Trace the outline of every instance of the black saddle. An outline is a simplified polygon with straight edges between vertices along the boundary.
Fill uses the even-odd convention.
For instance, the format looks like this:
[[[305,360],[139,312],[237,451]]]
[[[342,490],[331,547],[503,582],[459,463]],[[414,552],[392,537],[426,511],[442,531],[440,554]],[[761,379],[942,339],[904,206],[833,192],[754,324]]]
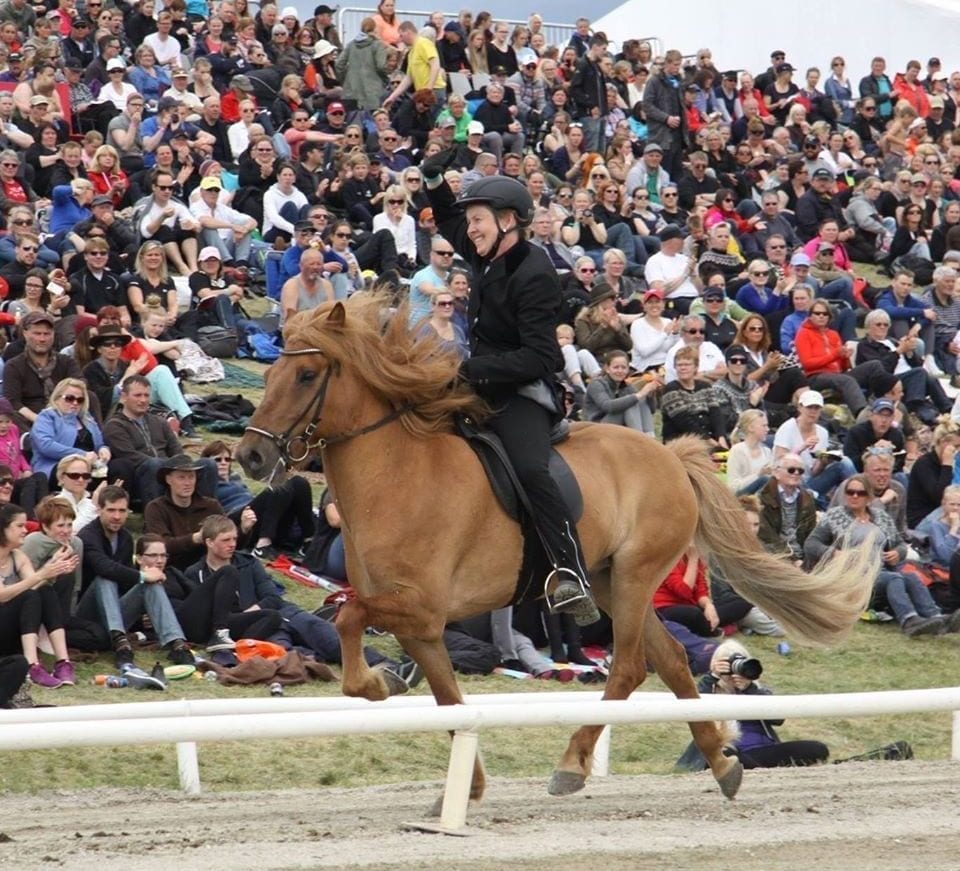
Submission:
[[[522,488],[499,437],[491,431],[481,429],[468,418],[458,418],[456,422],[456,433],[465,439],[480,461],[497,499],[508,515],[515,521],[523,522],[525,512],[522,506],[529,501],[520,495]],[[583,500],[579,485],[570,467],[558,451],[553,448],[549,461],[549,472],[556,483],[572,519],[576,522],[581,519],[583,511]]]

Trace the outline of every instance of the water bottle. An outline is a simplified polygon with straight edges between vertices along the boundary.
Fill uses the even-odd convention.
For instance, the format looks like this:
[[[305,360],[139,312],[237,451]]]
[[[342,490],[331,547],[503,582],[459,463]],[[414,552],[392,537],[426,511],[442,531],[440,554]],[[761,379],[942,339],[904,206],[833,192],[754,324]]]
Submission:
[[[128,686],[128,682],[127,678],[122,676],[111,675],[106,677],[104,685],[109,688],[120,688]]]
[[[782,656],[786,656],[790,654],[791,649],[789,643],[782,641],[777,644],[777,650],[778,654]]]
[[[274,682],[270,684],[269,690],[271,695],[272,696],[278,697],[283,696],[284,692],[283,685],[278,682]]]
[[[203,675],[203,679],[208,682],[212,683],[217,681],[218,677],[216,672],[212,670],[208,670]]]

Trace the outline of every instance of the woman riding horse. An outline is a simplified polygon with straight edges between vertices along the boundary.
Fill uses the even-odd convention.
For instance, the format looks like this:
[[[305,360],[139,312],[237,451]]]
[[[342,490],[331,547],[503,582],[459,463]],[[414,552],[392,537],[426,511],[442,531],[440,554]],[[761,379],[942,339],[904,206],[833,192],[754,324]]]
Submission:
[[[458,202],[443,177],[443,154],[426,160],[422,168],[439,231],[472,266],[479,279],[469,300],[470,356],[460,367],[460,374],[495,411],[486,425],[499,436],[532,505],[533,517],[546,553],[554,568],[544,585],[555,610],[570,611],[581,626],[597,621],[600,615],[590,594],[584,559],[575,524],[548,469],[552,428],[560,416],[550,384],[563,365],[555,335],[561,301],[558,276],[546,253],[526,241],[524,231],[533,218],[533,201],[527,189],[515,180],[497,175],[477,180]]]

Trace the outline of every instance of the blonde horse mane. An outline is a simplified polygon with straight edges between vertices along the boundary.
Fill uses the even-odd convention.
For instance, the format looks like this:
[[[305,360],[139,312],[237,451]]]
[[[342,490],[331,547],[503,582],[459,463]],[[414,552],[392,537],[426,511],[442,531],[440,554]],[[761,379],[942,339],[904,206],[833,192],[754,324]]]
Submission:
[[[479,420],[490,414],[488,407],[458,376],[460,360],[431,329],[416,325],[410,327],[406,303],[393,310],[390,295],[380,290],[356,293],[344,302],[326,303],[311,311],[298,313],[287,322],[283,331],[286,349],[319,348],[330,363],[350,371],[365,383],[374,395],[394,408],[409,404],[411,410],[399,419],[410,435],[422,437],[451,431],[454,416],[460,414]],[[327,323],[338,305],[344,309],[343,323]]]

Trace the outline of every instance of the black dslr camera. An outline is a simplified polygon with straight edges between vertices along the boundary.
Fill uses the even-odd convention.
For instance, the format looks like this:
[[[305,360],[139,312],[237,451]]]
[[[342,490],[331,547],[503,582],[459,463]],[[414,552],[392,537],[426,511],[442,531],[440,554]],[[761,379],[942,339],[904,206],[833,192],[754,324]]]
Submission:
[[[756,680],[762,675],[763,669],[761,662],[755,658],[749,658],[741,654],[733,654],[728,659],[730,674],[743,677],[750,680]]]

